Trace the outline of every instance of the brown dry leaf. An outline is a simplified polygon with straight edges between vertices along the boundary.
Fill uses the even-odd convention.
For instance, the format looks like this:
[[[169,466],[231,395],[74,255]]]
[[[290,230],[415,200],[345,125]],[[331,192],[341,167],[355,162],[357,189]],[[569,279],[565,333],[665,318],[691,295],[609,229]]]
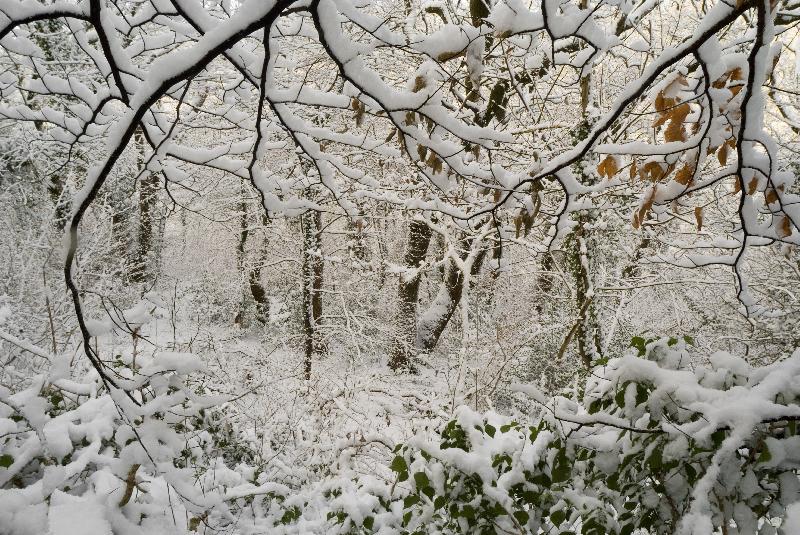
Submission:
[[[693,181],[694,170],[689,164],[685,164],[676,174],[674,178],[675,181],[685,186],[690,186]]]
[[[697,229],[699,233],[702,229],[703,221],[702,207],[697,206],[699,207],[695,207],[694,212],[695,218],[697,225]]]
[[[422,76],[417,76],[415,79],[414,87],[413,88],[413,92],[416,93],[426,87],[426,82],[424,77]]]
[[[417,147],[417,151],[420,161],[425,161],[425,160],[427,153],[427,147],[423,145],[418,145]]]
[[[637,213],[634,214],[632,225],[634,229],[638,229],[644,221],[654,202],[655,197],[657,189],[657,186],[655,186],[649,195],[644,203],[640,208]]]
[[[629,177],[631,181],[633,181],[638,171],[637,166],[637,164],[635,160],[633,160],[630,167],[629,173]]]
[[[619,171],[616,159],[613,156],[609,155],[601,161],[597,168],[598,173],[601,177],[604,176],[610,179]]]
[[[514,222],[516,234],[515,238],[519,238],[522,225],[523,221],[522,222],[522,217],[519,215],[515,217]]]
[[[758,184],[758,179],[754,177],[755,178],[752,178],[748,184],[748,193],[749,195],[753,195],[757,190]]]
[[[408,127],[409,126],[416,124],[415,113],[410,111],[405,113],[405,123]]]
[[[442,168],[442,162],[440,158],[433,152],[431,152],[425,164],[432,169],[433,174],[441,172]]]
[[[722,145],[717,153],[717,157],[720,165],[725,166],[727,165],[728,151],[728,147],[727,143]]]
[[[768,188],[765,193],[765,199],[767,203],[767,204],[771,204],[775,202],[779,199],[777,192],[772,188]]]
[[[445,62],[458,57],[465,53],[466,49],[462,49],[457,51],[447,51],[442,53],[436,58],[438,62]]]
[[[784,238],[789,237],[792,233],[791,222],[788,216],[783,216],[780,227],[780,231],[781,231],[780,235]]]
[[[358,99],[354,97],[352,98],[351,99],[351,109],[355,111],[356,111],[359,109],[360,105],[360,103]]]
[[[665,97],[662,89],[656,97],[654,104],[655,109],[659,112],[663,112],[675,104],[675,99]]]
[[[365,111],[365,107],[363,103],[359,103],[359,106],[355,113],[356,126],[361,126],[362,122],[363,124],[363,119]]]
[[[646,178],[653,182],[657,181],[663,177],[665,173],[660,163],[656,162],[649,162],[644,166],[640,172],[640,176],[644,179]]]
[[[741,180],[739,176],[736,176],[734,180],[734,193],[739,193],[741,190]]]
[[[690,107],[688,103],[684,103],[673,109],[669,115],[670,119],[670,123],[665,132],[665,139],[667,142],[680,141],[685,141],[686,137],[683,128],[683,122],[690,112]]]

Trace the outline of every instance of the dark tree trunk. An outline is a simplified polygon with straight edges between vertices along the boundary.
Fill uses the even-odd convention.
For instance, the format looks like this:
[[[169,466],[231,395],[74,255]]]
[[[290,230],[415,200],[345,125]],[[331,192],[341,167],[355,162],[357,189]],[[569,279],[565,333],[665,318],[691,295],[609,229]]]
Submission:
[[[414,352],[416,333],[416,312],[421,274],[417,271],[424,261],[431,239],[432,232],[429,226],[423,221],[414,220],[410,222],[408,237],[404,259],[404,266],[409,273],[401,274],[398,286],[398,303],[397,320],[390,350],[389,366],[394,370],[410,367]]]
[[[269,305],[269,301],[266,290],[261,281],[261,266],[251,268],[248,275],[250,291],[256,306],[256,318],[261,324],[266,325],[269,321],[269,316],[270,310]]]
[[[322,304],[323,262],[321,246],[322,218],[321,212],[312,210],[301,216],[301,222],[303,238],[302,273],[302,307],[305,349],[304,374],[306,380],[310,380],[313,358],[322,352],[321,334],[319,330],[322,316]]]
[[[243,183],[240,189],[240,227],[239,240],[237,244],[237,261],[239,274],[242,278],[246,270],[246,245],[249,235],[249,220],[248,209],[245,194],[245,188]],[[238,310],[233,322],[239,326],[245,326],[247,300],[246,295],[242,295]]]
[[[589,221],[589,216],[582,212],[578,217],[578,225],[576,229],[567,240],[567,263],[576,286],[576,306],[578,313],[574,334],[577,346],[578,355],[585,366],[589,368],[592,362],[601,356],[601,335],[596,315],[590,269],[590,256],[592,247],[588,245],[590,238],[586,233],[583,225]]]
[[[156,207],[159,185],[158,175],[144,171],[139,183],[139,193],[138,206],[139,210],[138,237],[135,256],[131,271],[131,280],[138,283],[151,282],[155,275],[156,270],[154,268],[157,229],[158,225]],[[133,138],[139,154],[139,169],[143,171],[144,163],[144,134],[138,128]]]
[[[417,324],[416,347],[421,352],[431,352],[436,346],[440,338],[461,300],[463,293],[464,275],[454,261],[447,261],[442,283],[436,297],[422,316]],[[470,271],[471,275],[477,275],[480,270],[482,262],[486,255],[486,251],[481,251],[476,257]],[[466,260],[472,245],[472,239],[466,239],[461,241],[463,247],[460,253],[461,260]]]

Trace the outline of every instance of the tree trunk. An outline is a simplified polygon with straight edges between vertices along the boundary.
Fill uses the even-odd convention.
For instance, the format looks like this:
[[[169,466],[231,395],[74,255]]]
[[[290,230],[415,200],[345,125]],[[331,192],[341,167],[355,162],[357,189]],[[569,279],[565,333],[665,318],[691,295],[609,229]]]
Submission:
[[[319,330],[322,316],[322,303],[323,263],[321,246],[322,216],[321,212],[312,209],[301,216],[301,224],[303,236],[302,271],[302,308],[305,349],[304,374],[306,380],[310,380],[313,359],[315,355],[322,353],[322,342]]]
[[[268,324],[270,311],[269,300],[266,289],[262,282],[261,277],[262,263],[251,265],[248,272],[248,276],[250,291],[256,306],[256,319],[263,325]],[[269,223],[268,216],[262,214],[263,236],[263,242],[260,248],[261,253],[260,258],[263,262],[266,254],[267,238],[266,228]]]
[[[432,351],[436,346],[440,338],[462,298],[464,286],[464,276],[461,270],[454,261],[449,260],[446,265],[442,283],[436,297],[422,316],[417,324],[416,343],[416,349],[426,353]],[[462,239],[461,243],[463,247],[459,254],[461,261],[466,260],[473,245],[473,239]],[[470,270],[470,275],[478,275],[482,262],[485,257],[485,251],[481,251],[476,257]]]
[[[410,222],[408,237],[404,259],[404,265],[406,272],[401,274],[398,286],[398,302],[397,319],[390,350],[389,366],[394,370],[410,367],[414,352],[416,335],[416,312],[421,274],[417,271],[424,260],[431,240],[432,232],[430,228],[424,221],[415,220]]]
[[[138,161],[138,168],[144,172],[139,182],[139,194],[138,205],[139,211],[138,234],[136,253],[131,270],[131,281],[141,283],[152,282],[155,276],[156,270],[154,264],[156,260],[155,255],[157,229],[158,225],[156,214],[156,207],[159,185],[158,175],[144,171],[144,134],[139,127],[134,136],[134,141],[139,154]]]
[[[575,282],[576,292],[576,308],[578,312],[574,333],[579,358],[587,368],[591,367],[592,362],[601,357],[601,331],[597,319],[592,276],[592,256],[595,249],[593,239],[587,235],[586,225],[591,223],[595,216],[586,211],[578,213],[576,230],[566,240],[566,253],[568,267]],[[591,127],[587,112],[589,104],[591,79],[589,73],[580,80],[582,120],[574,131],[573,140],[577,143],[585,140]],[[578,162],[573,168],[578,179],[586,185],[591,180],[587,175],[583,162]],[[585,8],[587,3],[583,0],[580,5]]]

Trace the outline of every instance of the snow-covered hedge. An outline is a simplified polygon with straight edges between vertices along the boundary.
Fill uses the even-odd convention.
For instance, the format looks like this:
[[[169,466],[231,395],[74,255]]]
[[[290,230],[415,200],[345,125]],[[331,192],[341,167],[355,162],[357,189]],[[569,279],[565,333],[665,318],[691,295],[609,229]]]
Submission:
[[[517,389],[533,397],[543,410],[536,423],[525,425],[493,413],[479,414],[462,406],[436,442],[421,440],[398,447],[390,468],[396,473],[396,488],[378,498],[372,512],[342,510],[330,514],[343,526],[362,533],[548,533],[596,535],[644,533],[709,535],[713,533],[744,534],[796,533],[800,503],[800,440],[796,422],[800,415],[800,350],[790,358],[762,367],[752,367],[742,359],[722,352],[710,356],[710,367],[691,368],[684,340],[669,339],[651,340],[635,339],[631,351],[596,368],[576,398],[545,399],[535,388],[519,385]]]
[[[263,484],[258,471],[249,466],[255,455],[231,427],[218,398],[203,395],[198,387],[189,387],[188,376],[202,368],[201,362],[193,355],[161,351],[153,359],[142,358],[135,375],[129,366],[119,363],[117,382],[126,389],[108,391],[93,371],[83,381],[39,376],[25,390],[13,393],[0,385],[0,534],[104,535],[114,533],[134,534],[189,533],[204,527],[223,528],[236,523],[242,507],[256,495],[286,492],[281,485]]]
[[[481,414],[462,406],[441,432],[398,445],[386,466],[367,476],[333,470],[291,488],[270,480],[258,454],[232,427],[219,400],[203,394],[190,377],[203,367],[192,355],[163,352],[150,359],[142,357],[136,372],[120,364],[118,382],[126,388],[109,393],[94,374],[79,382],[55,375],[38,377],[26,390],[14,393],[0,386],[0,533],[70,535],[193,533],[382,533],[471,533],[646,534],[792,534],[800,532],[800,434],[800,353],[760,368],[724,352],[711,355],[708,367],[692,367],[684,339],[635,340],[627,355],[598,365],[574,394],[547,399],[530,385],[514,387],[534,400],[541,411],[531,422],[520,422],[492,412]]]

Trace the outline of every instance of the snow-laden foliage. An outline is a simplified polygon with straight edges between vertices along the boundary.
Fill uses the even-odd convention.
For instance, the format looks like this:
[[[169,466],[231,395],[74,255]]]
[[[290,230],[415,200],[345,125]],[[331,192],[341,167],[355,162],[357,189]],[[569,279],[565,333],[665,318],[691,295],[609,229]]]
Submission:
[[[245,496],[270,492],[272,485],[262,486],[258,471],[247,466],[256,456],[241,435],[232,428],[217,396],[207,396],[188,375],[204,368],[197,356],[163,351],[154,358],[142,357],[134,375],[121,361],[117,363],[120,373],[128,375],[126,391],[107,389],[93,371],[79,381],[38,375],[27,389],[14,393],[0,386],[0,532],[31,535],[81,533],[96,535],[115,533],[181,533],[197,529],[200,523],[219,527],[234,522]]]
[[[120,361],[120,374],[129,376],[128,396],[105,388],[94,371],[78,382],[57,373],[36,377],[29,388],[14,394],[0,390],[0,526],[9,534],[130,533],[533,533],[630,534],[634,533],[710,535],[724,526],[728,534],[791,534],[800,504],[800,433],[800,354],[757,368],[728,353],[712,354],[707,367],[692,367],[684,339],[637,339],[625,355],[597,365],[582,385],[564,396],[546,398],[529,384],[514,387],[531,400],[534,416],[528,421],[459,406],[453,419],[434,434],[425,433],[397,447],[373,476],[350,470],[346,460],[316,480],[308,479],[290,486],[269,479],[268,461],[259,457],[256,446],[232,427],[228,410],[219,397],[204,395],[195,377],[204,368],[193,355],[166,352],[142,360],[135,374]]]
[[[723,352],[710,356],[710,366],[692,368],[682,340],[664,339],[649,341],[635,339],[637,348],[594,369],[577,396],[546,399],[530,386],[518,386],[541,406],[541,417],[530,423],[521,423],[494,413],[481,414],[462,406],[436,441],[418,440],[399,446],[390,467],[398,477],[389,492],[381,494],[368,515],[362,507],[331,514],[358,533],[581,533],[585,535],[646,533],[708,535],[724,528],[726,534],[774,534],[784,521],[782,533],[789,535],[787,510],[796,510],[800,499],[800,437],[796,424],[800,414],[800,351],[787,359],[762,367],[752,367],[740,358]]]

